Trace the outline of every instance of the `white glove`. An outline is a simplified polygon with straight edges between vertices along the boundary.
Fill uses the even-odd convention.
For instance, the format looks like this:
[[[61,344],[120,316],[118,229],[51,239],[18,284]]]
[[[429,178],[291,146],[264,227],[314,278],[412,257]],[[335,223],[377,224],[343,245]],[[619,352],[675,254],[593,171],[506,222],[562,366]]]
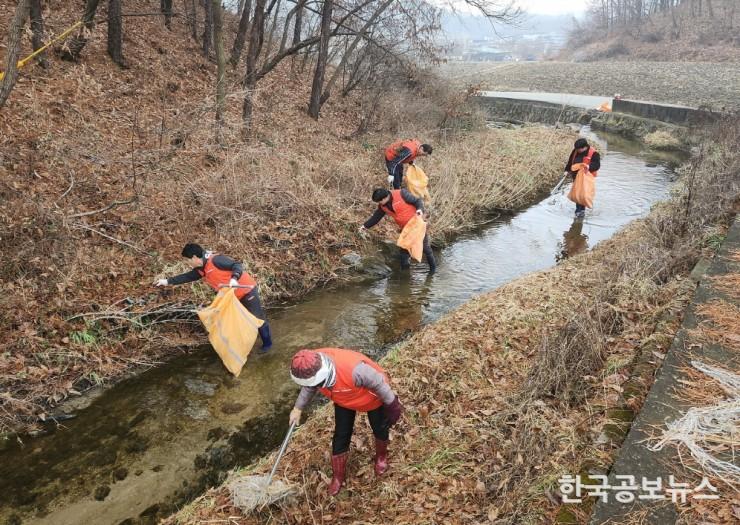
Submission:
[[[168,286],[168,284],[169,284],[167,279],[158,279],[154,284],[156,285],[154,286],[161,287]]]
[[[390,175],[389,175],[387,179],[389,184],[393,184],[394,180],[394,176]]]
[[[300,420],[302,413],[301,409],[293,408],[290,413],[289,418],[289,424],[291,425],[295,423],[296,424],[300,423]]]
[[[365,225],[361,225],[358,229],[358,233],[363,236],[367,234],[366,233],[367,229],[363,226]]]
[[[416,215],[421,216],[419,217],[423,216],[423,210],[419,209],[416,210]]]
[[[232,278],[231,278],[229,282],[229,286],[233,288],[234,287],[238,287],[239,285],[238,281],[236,279]]]

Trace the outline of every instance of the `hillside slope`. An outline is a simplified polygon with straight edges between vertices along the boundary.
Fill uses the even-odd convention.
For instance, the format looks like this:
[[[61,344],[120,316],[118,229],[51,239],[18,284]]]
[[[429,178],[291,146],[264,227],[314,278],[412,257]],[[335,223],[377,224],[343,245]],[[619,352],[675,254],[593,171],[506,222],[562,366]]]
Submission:
[[[619,61],[644,60],[666,62],[740,62],[740,8],[736,0],[707,0],[706,2],[684,1],[678,6],[654,13],[638,21],[633,20],[611,27],[608,31],[594,25],[593,15],[582,22],[577,22],[561,55],[560,60],[587,61],[612,60]]]
[[[287,62],[258,84],[253,139],[245,143],[240,136],[243,67],[229,73],[224,148],[214,142],[213,109],[214,64],[202,56],[198,42],[191,40],[180,17],[167,31],[160,16],[124,19],[124,70],[106,56],[105,14],[102,3],[99,21],[78,63],[66,62],[51,54],[47,71],[34,64],[24,68],[0,118],[0,236],[6,246],[0,276],[0,392],[0,431],[36,421],[52,405],[69,395],[99,383],[203,341],[203,335],[185,325],[165,322],[211,297],[198,286],[160,291],[150,287],[153,279],[180,271],[179,254],[183,243],[193,241],[239,258],[259,281],[265,302],[296,298],[316,286],[341,277],[343,254],[370,246],[356,235],[357,226],[372,212],[371,189],[386,182],[379,148],[396,137],[414,134],[435,144],[435,157],[425,164],[441,196],[445,185],[457,187],[476,176],[484,191],[495,192],[487,206],[517,206],[556,177],[573,136],[570,132],[533,129],[461,132],[438,131],[438,122],[449,128],[451,111],[465,113],[457,97],[447,107],[414,93],[390,93],[381,113],[392,128],[353,138],[363,108],[356,97],[329,99],[318,122],[306,116],[311,67],[292,73]],[[80,4],[54,0],[45,3],[47,31],[57,35],[79,18]],[[434,229],[438,238],[464,227],[480,207],[440,197],[440,213],[447,207],[467,210],[468,215]],[[156,13],[160,3],[150,0],[126,1],[125,12]],[[6,34],[13,7],[0,3],[0,35]],[[532,161],[527,152],[544,143],[553,145]],[[30,42],[24,36],[22,57],[30,51]],[[447,192],[468,200],[481,196]],[[511,186],[520,190],[511,199]]]

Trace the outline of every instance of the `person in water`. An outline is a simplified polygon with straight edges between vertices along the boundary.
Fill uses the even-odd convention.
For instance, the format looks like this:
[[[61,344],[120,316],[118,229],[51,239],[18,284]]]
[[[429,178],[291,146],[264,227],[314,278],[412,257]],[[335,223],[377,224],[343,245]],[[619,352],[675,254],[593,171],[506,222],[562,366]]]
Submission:
[[[205,251],[199,244],[187,243],[181,253],[193,270],[170,278],[157,280],[154,284],[159,287],[184,284],[202,279],[216,291],[223,287],[235,287],[235,295],[249,312],[265,322],[258,330],[262,343],[261,352],[266,352],[272,347],[272,338],[270,326],[261,304],[257,284],[253,277],[244,271],[242,264],[227,256]]]
[[[574,180],[578,172],[571,169],[574,164],[582,163],[586,165],[587,169],[592,175],[596,176],[600,166],[600,154],[592,147],[591,147],[585,138],[580,138],[574,142],[574,148],[571,153],[568,161],[565,167],[564,176],[570,174]],[[585,206],[576,202],[575,217],[580,218],[585,217]]]

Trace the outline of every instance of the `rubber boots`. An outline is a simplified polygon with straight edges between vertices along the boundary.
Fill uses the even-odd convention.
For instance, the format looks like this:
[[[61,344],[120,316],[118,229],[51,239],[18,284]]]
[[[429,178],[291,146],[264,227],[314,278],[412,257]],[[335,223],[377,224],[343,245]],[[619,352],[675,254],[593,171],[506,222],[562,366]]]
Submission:
[[[329,485],[328,491],[331,496],[336,496],[339,492],[345,480],[346,474],[346,465],[348,458],[348,452],[344,452],[344,453],[333,455],[331,460],[333,473],[333,477]]]
[[[374,469],[377,476],[380,476],[386,472],[388,468],[387,450],[388,444],[388,440],[381,440],[375,437],[375,448],[376,452]]]
[[[258,328],[258,332],[262,341],[262,346],[259,351],[261,353],[266,353],[272,346],[272,336],[270,326],[266,320],[263,325]]]

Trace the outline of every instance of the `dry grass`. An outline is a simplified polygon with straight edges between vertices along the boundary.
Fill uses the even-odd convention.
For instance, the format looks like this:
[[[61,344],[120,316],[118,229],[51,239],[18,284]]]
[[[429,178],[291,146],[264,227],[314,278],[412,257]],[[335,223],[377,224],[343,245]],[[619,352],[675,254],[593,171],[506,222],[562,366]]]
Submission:
[[[650,148],[660,150],[676,150],[682,147],[681,141],[670,132],[663,130],[657,130],[645,136],[643,140]]]
[[[372,213],[371,190],[387,184],[381,149],[397,136],[415,135],[435,145],[435,156],[420,163],[428,172],[436,202],[431,231],[437,243],[478,222],[482,208],[519,206],[554,179],[572,141],[571,133],[534,129],[486,131],[477,113],[466,108],[465,99],[437,81],[426,80],[427,89],[410,93],[386,93],[379,126],[363,136],[354,135],[361,117],[357,96],[329,99],[318,123],[305,114],[312,71],[294,74],[282,66],[264,79],[256,93],[254,135],[246,142],[241,135],[240,70],[227,74],[227,110],[219,144],[213,119],[214,65],[202,56],[196,43],[188,39],[182,18],[173,19],[173,33],[164,28],[160,16],[126,19],[125,70],[113,65],[105,54],[105,29],[93,31],[80,63],[63,62],[51,55],[49,71],[29,65],[22,73],[0,120],[0,237],[9,246],[0,269],[0,383],[5,397],[0,400],[0,431],[34,424],[40,415],[67,396],[204,341],[202,334],[181,321],[181,310],[209,300],[210,294],[197,286],[161,291],[150,288],[156,275],[171,275],[183,243],[194,241],[242,260],[259,282],[266,303],[297,298],[316,287],[345,275],[342,255],[372,247],[356,234],[358,225]],[[79,16],[80,5],[57,1],[47,2],[54,16],[48,20],[48,31],[58,32]],[[149,13],[150,2],[131,0],[127,9]],[[398,234],[389,223],[375,230],[377,238]],[[553,146],[532,160],[530,153],[545,144]],[[160,323],[167,308],[177,323]],[[449,193],[451,185],[476,189]],[[10,16],[0,16],[1,35]],[[0,15],[7,15],[12,7],[2,4]],[[527,171],[505,169],[527,165]]]
[[[679,312],[694,290],[685,276],[700,252],[708,226],[726,220],[737,194],[738,165],[736,144],[719,140],[695,162],[696,171],[687,168],[672,200],[591,252],[571,259],[551,270],[530,275],[474,300],[418,334],[387,356],[383,362],[407,411],[401,423],[392,431],[391,472],[379,482],[374,479],[370,463],[371,448],[369,431],[359,422],[350,462],[347,489],[335,500],[325,495],[331,427],[331,410],[322,408],[299,430],[284,460],[283,475],[303,489],[297,501],[258,515],[238,517],[244,523],[435,523],[446,524],[491,522],[500,524],[553,522],[558,509],[556,491],[558,475],[579,473],[586,463],[605,470],[611,462],[612,446],[595,444],[605,422],[604,410],[623,404],[620,384],[629,373],[629,360],[641,343],[652,337],[656,321],[665,312]],[[167,523],[198,523],[237,514],[223,488],[215,488]],[[577,354],[591,342],[599,341],[583,367],[577,361]],[[558,350],[568,357],[561,363],[554,358]],[[717,193],[734,191],[726,200]]]
[[[740,350],[740,307],[723,300],[714,300],[701,305],[697,309],[697,314],[703,319],[695,330],[691,331],[694,335],[706,341],[721,343],[726,346],[735,350]]]

